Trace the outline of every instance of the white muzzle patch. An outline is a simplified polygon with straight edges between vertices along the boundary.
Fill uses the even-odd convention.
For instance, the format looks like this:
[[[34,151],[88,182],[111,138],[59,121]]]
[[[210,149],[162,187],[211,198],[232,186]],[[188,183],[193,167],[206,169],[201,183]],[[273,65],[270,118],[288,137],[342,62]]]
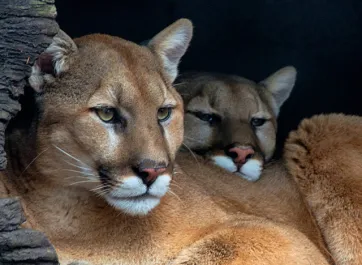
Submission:
[[[135,176],[129,177],[124,180],[121,185],[105,195],[105,198],[109,204],[127,214],[132,215],[146,215],[160,203],[160,199],[167,193],[171,181],[171,177],[167,174],[163,175],[160,175],[151,186],[147,190],[147,187],[142,181],[139,177]]]
[[[239,171],[237,167],[231,158],[227,156],[213,156],[212,159],[215,165],[216,165],[230,172],[238,174],[238,175],[247,180],[252,182],[256,181],[261,178],[260,177],[263,169],[263,163],[260,161],[256,159],[250,159],[241,167]]]

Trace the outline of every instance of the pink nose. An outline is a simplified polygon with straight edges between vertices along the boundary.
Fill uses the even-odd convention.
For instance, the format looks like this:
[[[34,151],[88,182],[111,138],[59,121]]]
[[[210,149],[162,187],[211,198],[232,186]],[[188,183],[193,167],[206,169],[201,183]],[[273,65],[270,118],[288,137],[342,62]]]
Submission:
[[[141,173],[144,173],[140,175],[144,183],[148,186],[150,186],[157,178],[160,175],[166,171],[166,168],[144,168],[146,169],[142,169]]]
[[[228,150],[231,155],[232,153],[233,159],[234,157],[233,161],[237,164],[241,165],[246,163],[247,159],[251,158],[254,153],[254,150],[250,147],[243,148],[237,147],[233,147]]]

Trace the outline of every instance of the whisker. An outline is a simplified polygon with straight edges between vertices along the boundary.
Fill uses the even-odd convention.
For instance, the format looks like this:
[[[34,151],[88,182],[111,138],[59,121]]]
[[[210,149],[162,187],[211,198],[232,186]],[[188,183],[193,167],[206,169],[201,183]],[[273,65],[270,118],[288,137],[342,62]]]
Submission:
[[[67,171],[71,172],[80,173],[85,176],[92,176],[96,177],[97,176],[91,173],[88,173],[80,171],[69,169],[61,169],[59,170]]]
[[[198,164],[200,166],[199,162],[195,154],[194,153],[186,144],[182,143],[182,145],[184,145],[189,151],[194,158],[195,160]]]
[[[101,197],[106,194],[112,189],[108,188],[102,191],[94,191],[94,193],[98,196],[96,197]]]
[[[82,167],[69,162],[70,161],[67,161],[63,159],[63,161],[70,165],[80,169],[87,170],[87,171],[92,170],[90,168],[86,167]]]
[[[186,84],[188,82],[181,82],[173,84],[174,88],[175,87]],[[182,95],[184,94],[179,93]],[[187,95],[188,95],[188,94],[187,93]]]
[[[170,185],[173,186],[174,186],[182,190],[182,187],[181,186],[171,182]]]
[[[19,177],[21,177],[25,172],[36,160],[37,159],[45,152],[49,149],[49,147],[47,148],[38,154],[25,168],[22,172]]]
[[[172,195],[174,195],[182,204],[183,202],[179,196],[175,193],[173,191],[172,192],[170,188],[167,192],[171,194]]]
[[[86,176],[76,175],[78,176],[71,176],[64,178],[65,180],[68,179],[75,178],[79,178],[91,180],[99,180],[97,178],[93,178]]]
[[[89,166],[85,163],[79,159],[76,158],[65,151],[59,147],[55,145],[53,145],[55,148],[64,154],[75,160],[88,167],[88,168],[92,168]]]
[[[183,137],[186,139],[188,139],[201,144],[203,144],[205,143],[200,140],[186,136]]]
[[[84,180],[86,181],[81,181],[75,182],[71,184],[67,185],[70,186],[71,186],[82,183],[96,183],[100,181],[98,180]]]
[[[104,185],[101,185],[93,189],[91,189],[91,191],[95,191],[95,192],[99,190],[105,189],[106,188],[110,188]]]

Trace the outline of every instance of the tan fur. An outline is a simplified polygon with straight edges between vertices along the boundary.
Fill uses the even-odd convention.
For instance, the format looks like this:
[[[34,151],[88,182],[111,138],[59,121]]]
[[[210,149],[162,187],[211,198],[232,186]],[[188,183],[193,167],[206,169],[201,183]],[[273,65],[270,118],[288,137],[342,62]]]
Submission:
[[[203,156],[229,171],[234,172],[247,179],[254,181],[259,179],[264,163],[270,160],[275,150],[277,125],[277,118],[280,108],[289,95],[294,85],[296,77],[296,69],[290,66],[281,69],[263,81],[258,83],[241,77],[229,75],[208,73],[186,74],[179,79],[176,88],[183,98],[185,103],[185,131],[184,144],[186,148],[203,154]],[[230,145],[242,147],[251,147],[256,152],[239,170],[232,160],[227,154],[227,150]],[[210,123],[199,118],[197,113],[217,115],[219,120]],[[265,119],[265,123],[257,127],[252,126],[252,118]],[[250,161],[257,162],[251,166],[247,166]],[[221,158],[221,163],[214,159]]]
[[[214,166],[195,161],[194,157],[181,153],[175,162],[176,151],[181,143],[183,134],[183,111],[181,99],[171,85],[175,74],[178,61],[175,57],[181,57],[191,37],[191,23],[186,20],[180,20],[155,37],[149,47],[142,47],[118,38],[101,35],[91,35],[75,41],[78,49],[66,66],[66,70],[44,85],[35,86],[45,94],[39,97],[40,116],[36,132],[32,126],[26,131],[12,133],[7,145],[9,154],[13,155],[7,178],[2,174],[2,180],[9,191],[21,197],[29,220],[28,226],[45,232],[57,249],[62,265],[79,260],[93,264],[246,264],[329,264],[316,245],[319,241],[318,235],[306,237],[316,231],[309,217],[305,223],[300,220],[308,214],[293,183],[281,174],[273,175],[254,184],[245,181]],[[149,193],[161,176],[151,185],[147,195],[141,195],[142,201],[132,195],[120,198],[111,207],[108,196],[115,192],[136,192],[123,187],[131,179],[140,181],[140,176],[133,177],[132,168],[145,161],[167,164],[167,173],[174,177],[169,192],[161,198],[161,203],[148,211],[141,211],[137,208],[151,201]],[[98,104],[106,104],[116,107],[127,119],[127,126],[118,128],[116,136],[110,136],[109,131],[114,128],[102,123],[92,111],[92,107]],[[173,113],[167,124],[159,124],[156,111],[165,104],[173,104]],[[104,179],[98,170],[103,165],[107,166],[107,185],[98,190]],[[118,209],[128,197],[134,206],[125,207],[132,215]],[[24,171],[18,164],[28,165]]]
[[[288,167],[298,185],[322,232],[327,245],[337,264],[349,265],[362,264],[362,144],[362,117],[341,115],[332,114],[330,115],[320,115],[303,121],[297,130],[291,133],[285,147],[285,155]]]

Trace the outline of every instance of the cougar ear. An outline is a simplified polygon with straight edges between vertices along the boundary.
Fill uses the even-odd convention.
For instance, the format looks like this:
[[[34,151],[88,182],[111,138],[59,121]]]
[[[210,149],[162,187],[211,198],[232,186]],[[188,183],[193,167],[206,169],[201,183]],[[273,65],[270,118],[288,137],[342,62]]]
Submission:
[[[77,53],[77,46],[73,41],[66,33],[61,30],[59,30],[58,34],[54,36],[53,40],[49,47],[41,54],[40,54],[32,68],[31,76],[29,78],[29,82],[32,88],[37,92],[41,92],[43,87],[46,82],[51,82],[57,76],[65,72],[69,69],[69,65],[72,59],[72,56]]]
[[[148,42],[148,46],[152,51],[158,55],[161,60],[164,70],[168,77],[171,83],[173,82],[177,76],[178,72],[178,65],[182,56],[184,55],[188,47],[192,37],[193,33],[193,26],[190,20],[186,19],[180,19],[175,22],[159,33]]]
[[[288,66],[279,70],[271,75],[260,83],[266,88],[268,92],[270,92],[272,98],[270,99],[273,110],[277,117],[280,109],[283,104],[288,98],[295,84],[297,73],[296,69],[292,66]]]

